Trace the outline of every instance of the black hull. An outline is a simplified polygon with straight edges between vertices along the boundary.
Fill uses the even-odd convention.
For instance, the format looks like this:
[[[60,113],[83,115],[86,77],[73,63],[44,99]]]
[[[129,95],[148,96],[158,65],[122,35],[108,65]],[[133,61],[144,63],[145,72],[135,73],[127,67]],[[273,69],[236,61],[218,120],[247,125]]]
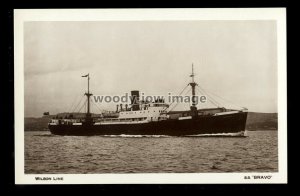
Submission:
[[[92,135],[122,135],[120,134],[129,135],[159,135],[182,136],[190,135],[207,134],[230,133],[236,133],[240,132],[245,131],[245,128],[247,116],[247,112],[241,112],[237,113],[215,116],[199,116],[195,118],[191,119],[181,120],[169,120],[153,122],[146,123],[140,124],[120,124],[98,125],[50,125],[48,126],[52,134],[59,135],[89,136]]]

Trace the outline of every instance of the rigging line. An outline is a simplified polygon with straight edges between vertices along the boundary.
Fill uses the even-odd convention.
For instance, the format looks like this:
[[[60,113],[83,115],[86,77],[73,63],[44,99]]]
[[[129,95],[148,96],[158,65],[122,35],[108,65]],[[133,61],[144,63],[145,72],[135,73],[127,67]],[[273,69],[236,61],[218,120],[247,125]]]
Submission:
[[[198,90],[202,93],[208,96],[210,102],[216,106],[220,107],[220,105],[223,105],[215,99],[211,96],[210,96],[208,92],[199,86],[198,85]]]
[[[82,103],[83,97],[86,95],[83,95],[80,100],[76,107],[73,109],[72,113],[73,113],[77,110],[78,106]]]
[[[184,89],[178,94],[181,95],[184,91],[189,85],[190,84],[186,85]]]
[[[189,85],[185,86],[183,90],[180,92],[178,96],[180,96],[186,89]],[[174,102],[175,101],[171,102],[172,103],[168,106],[171,106]]]
[[[79,111],[77,112],[80,113],[83,107],[86,106],[87,101],[87,99],[81,107]]]
[[[181,95],[186,89],[189,85],[187,85],[179,94],[178,96],[182,96]],[[186,94],[185,95],[191,91],[191,90],[192,89],[188,90]],[[173,101],[171,104],[173,104],[175,102]],[[177,102],[177,104],[178,104],[178,103]]]
[[[91,100],[91,101],[97,108],[100,112],[102,115],[102,111],[101,110],[96,103]]]
[[[184,95],[186,95],[192,91],[192,89],[191,89],[189,90],[188,90],[186,94]],[[190,101],[188,104],[189,108],[192,104]],[[185,104],[187,104],[186,102]],[[192,96],[191,95],[191,97],[192,97]]]
[[[72,110],[70,109],[72,109],[78,97],[76,97],[76,99],[74,99],[71,105],[70,104],[67,110],[67,112],[71,112]],[[77,96],[78,96],[78,95],[77,94]]]
[[[214,105],[216,106],[219,105],[215,103],[209,96],[206,92],[198,88],[196,88],[196,92],[200,94],[201,95],[207,96],[209,98],[207,100]]]
[[[211,93],[209,94],[213,95],[224,101],[226,104],[226,102],[232,105],[233,106],[240,108],[244,108],[240,106],[235,104],[232,102],[226,99],[221,97],[222,96],[219,96],[216,94],[209,91],[206,92]]]
[[[79,96],[80,95],[82,94],[78,94],[76,98],[76,100],[75,98],[71,106],[68,111],[72,112],[76,102],[77,102],[77,100]],[[83,95],[80,100],[81,100],[84,95]]]
[[[78,94],[74,100],[71,106],[68,111],[72,111],[73,108],[77,102],[78,97],[82,94]]]
[[[176,106],[180,103],[178,102],[177,101],[176,105],[175,105],[168,111],[170,112],[171,111],[176,107],[178,107]],[[191,89],[185,94],[185,95],[189,93],[191,90]]]
[[[222,105],[222,104],[215,99],[206,92],[207,91],[202,90],[202,92],[199,88],[198,90],[200,91],[208,97],[208,101],[217,107],[223,106]]]
[[[234,103],[230,101],[215,94],[211,92],[211,94],[221,99],[226,102],[227,102],[233,106],[239,107],[240,108],[244,108],[240,106],[235,104]]]
[[[210,94],[211,93],[205,90],[205,89],[200,86],[197,87],[199,87],[199,91],[200,90],[206,94],[211,100],[212,101],[213,101],[219,105],[223,105],[221,104],[220,103],[220,102],[213,98]]]
[[[186,95],[191,92],[191,88],[190,90],[189,90],[184,94]]]
[[[219,103],[209,95],[208,94],[208,93],[203,90],[197,89],[200,93],[201,94],[207,95],[209,99],[207,100],[210,102],[214,105],[218,107],[220,107],[221,104]]]
[[[189,85],[190,84],[186,85],[182,91],[180,92],[178,96],[180,96],[186,89]],[[170,107],[174,102],[173,100],[169,105],[169,107],[165,108],[163,111],[165,111],[169,108],[170,108]]]
[[[172,111],[176,106],[177,108],[178,103],[174,105],[168,112]]]

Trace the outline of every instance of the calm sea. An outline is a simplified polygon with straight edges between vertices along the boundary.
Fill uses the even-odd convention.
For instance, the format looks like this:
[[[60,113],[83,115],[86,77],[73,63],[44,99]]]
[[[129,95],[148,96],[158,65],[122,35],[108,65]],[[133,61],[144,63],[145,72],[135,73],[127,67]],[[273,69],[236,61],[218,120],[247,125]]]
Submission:
[[[278,160],[277,131],[248,131],[248,137],[244,138],[238,137],[138,137],[134,137],[88,136],[56,136],[44,131],[34,132],[25,132],[25,174],[78,174],[93,173],[97,174],[104,173],[175,173],[218,172],[278,172]]]

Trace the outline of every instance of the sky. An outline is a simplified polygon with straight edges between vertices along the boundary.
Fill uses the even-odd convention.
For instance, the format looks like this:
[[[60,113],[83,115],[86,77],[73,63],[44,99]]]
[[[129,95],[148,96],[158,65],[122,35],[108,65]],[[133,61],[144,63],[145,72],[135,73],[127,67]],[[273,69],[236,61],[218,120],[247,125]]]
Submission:
[[[277,112],[277,48],[276,21],[118,21],[96,21],[92,22],[24,22],[24,71],[25,117],[38,117],[48,110],[52,114],[63,112],[71,112],[82,98],[87,86],[86,78],[80,76],[90,73],[90,89],[94,95],[118,95],[128,93],[132,90],[139,90],[147,94],[164,95],[168,93],[178,94],[190,81],[191,65],[194,64],[195,80],[202,88],[219,96],[238,106],[245,107],[254,112]],[[92,112],[98,113],[98,109],[115,110],[115,104],[99,105]],[[197,108],[208,106],[201,105]]]

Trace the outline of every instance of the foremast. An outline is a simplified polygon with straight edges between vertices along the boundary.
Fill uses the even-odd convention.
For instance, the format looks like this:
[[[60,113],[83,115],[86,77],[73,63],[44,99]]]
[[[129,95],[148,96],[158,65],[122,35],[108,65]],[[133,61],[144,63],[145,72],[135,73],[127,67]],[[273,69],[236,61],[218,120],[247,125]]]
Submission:
[[[92,117],[90,111],[90,97],[94,94],[90,93],[89,89],[89,85],[90,77],[88,73],[87,75],[81,76],[83,77],[87,77],[88,82],[87,91],[85,94],[86,97],[87,95],[87,110],[86,114],[85,121],[87,124],[91,124],[92,122]]]
[[[190,106],[191,114],[193,117],[198,115],[197,107],[196,106],[196,101],[195,88],[197,85],[197,83],[195,83],[194,78],[195,74],[194,73],[194,67],[192,63],[192,72],[190,76],[192,79],[192,81],[188,84],[191,86],[192,90],[192,106]]]

